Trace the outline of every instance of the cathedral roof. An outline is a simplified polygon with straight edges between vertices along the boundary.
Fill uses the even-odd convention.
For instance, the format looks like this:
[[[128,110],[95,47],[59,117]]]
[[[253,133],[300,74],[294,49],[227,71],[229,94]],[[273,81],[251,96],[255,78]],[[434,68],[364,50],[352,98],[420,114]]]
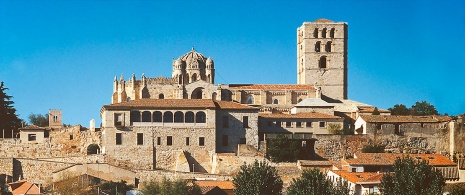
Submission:
[[[316,89],[312,86],[303,84],[230,84],[229,87],[231,89],[241,89],[248,90],[246,89],[253,90],[314,90]]]
[[[300,113],[292,114],[273,113],[259,113],[259,117],[268,118],[292,118],[297,119],[295,118],[306,119],[311,119],[309,118],[316,119],[338,119],[342,117],[321,113],[315,112],[298,112]]]
[[[207,58],[202,54],[195,51],[194,47],[191,48],[193,49],[189,52],[179,57],[178,59],[182,59],[181,60],[186,62],[186,64],[190,64],[192,61],[205,62]]]
[[[307,98],[303,100],[302,101],[295,105],[295,107],[334,107],[334,106],[328,103],[320,98]]]
[[[211,99],[138,99],[140,100],[135,100],[127,102],[123,102],[114,104],[104,105],[103,108],[109,110],[128,109],[132,109],[151,108],[149,109],[158,108],[192,108],[205,109],[209,108],[213,109],[217,108],[220,109],[230,109],[253,110],[257,110],[259,109],[254,107],[238,104],[238,103],[222,101],[214,101]]]

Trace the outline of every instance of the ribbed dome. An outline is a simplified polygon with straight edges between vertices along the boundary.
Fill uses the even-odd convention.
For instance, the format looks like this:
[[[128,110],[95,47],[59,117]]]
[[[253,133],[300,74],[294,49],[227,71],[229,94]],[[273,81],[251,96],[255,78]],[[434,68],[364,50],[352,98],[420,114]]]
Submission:
[[[178,58],[181,59],[183,61],[185,61],[188,66],[189,64],[190,66],[191,62],[196,61],[201,63],[203,62],[204,64],[207,58],[203,55],[202,54],[195,51],[193,47],[192,50],[189,52],[185,54]]]

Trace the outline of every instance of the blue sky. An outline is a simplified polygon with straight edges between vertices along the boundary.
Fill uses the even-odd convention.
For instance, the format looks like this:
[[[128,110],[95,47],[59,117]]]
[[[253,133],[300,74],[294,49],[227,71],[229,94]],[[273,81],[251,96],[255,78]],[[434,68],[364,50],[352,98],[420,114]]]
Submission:
[[[6,92],[14,97],[15,107],[20,117],[26,119],[30,113],[45,114],[50,109],[63,109],[63,123],[88,125],[91,118],[100,123],[100,107],[111,102],[113,76],[124,75],[127,80],[133,72],[139,80],[143,72],[148,77],[171,76],[171,60],[191,50],[192,45],[198,52],[215,59],[216,83],[296,84],[296,29],[304,22],[324,18],[340,22],[347,22],[349,31],[348,51],[349,73],[349,98],[385,109],[401,103],[411,107],[416,101],[425,100],[436,106],[439,112],[454,115],[465,113],[465,1],[398,1],[394,0],[382,1],[296,1],[116,1],[0,1],[0,78],[10,90]]]

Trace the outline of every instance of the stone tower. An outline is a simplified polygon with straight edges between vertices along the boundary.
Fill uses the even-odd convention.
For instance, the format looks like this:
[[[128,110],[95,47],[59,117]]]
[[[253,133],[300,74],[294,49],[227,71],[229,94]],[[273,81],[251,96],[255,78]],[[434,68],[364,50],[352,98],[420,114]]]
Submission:
[[[330,98],[339,100],[343,99],[347,99],[348,95],[347,74],[348,70],[347,63],[347,42],[348,38],[347,23],[343,22],[335,22],[325,19],[319,19],[313,22],[304,22],[302,26],[297,29],[297,83],[302,84],[313,85],[321,88],[322,95]]]
[[[60,109],[49,109],[48,117],[49,119],[49,127],[53,128],[57,128],[57,129],[62,127],[62,110]]]

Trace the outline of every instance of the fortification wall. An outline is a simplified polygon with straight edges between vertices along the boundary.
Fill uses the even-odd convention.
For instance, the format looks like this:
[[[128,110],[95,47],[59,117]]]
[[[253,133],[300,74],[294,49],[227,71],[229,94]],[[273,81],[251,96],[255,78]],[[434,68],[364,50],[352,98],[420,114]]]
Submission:
[[[96,144],[100,145],[101,135],[100,137],[100,132],[95,132],[88,130],[81,131],[81,126],[70,127],[50,132],[49,138],[45,138],[43,143],[22,143],[20,139],[0,139],[0,156],[4,157],[19,158],[38,158],[55,157],[70,156],[83,155],[87,154],[87,147],[91,144]]]

